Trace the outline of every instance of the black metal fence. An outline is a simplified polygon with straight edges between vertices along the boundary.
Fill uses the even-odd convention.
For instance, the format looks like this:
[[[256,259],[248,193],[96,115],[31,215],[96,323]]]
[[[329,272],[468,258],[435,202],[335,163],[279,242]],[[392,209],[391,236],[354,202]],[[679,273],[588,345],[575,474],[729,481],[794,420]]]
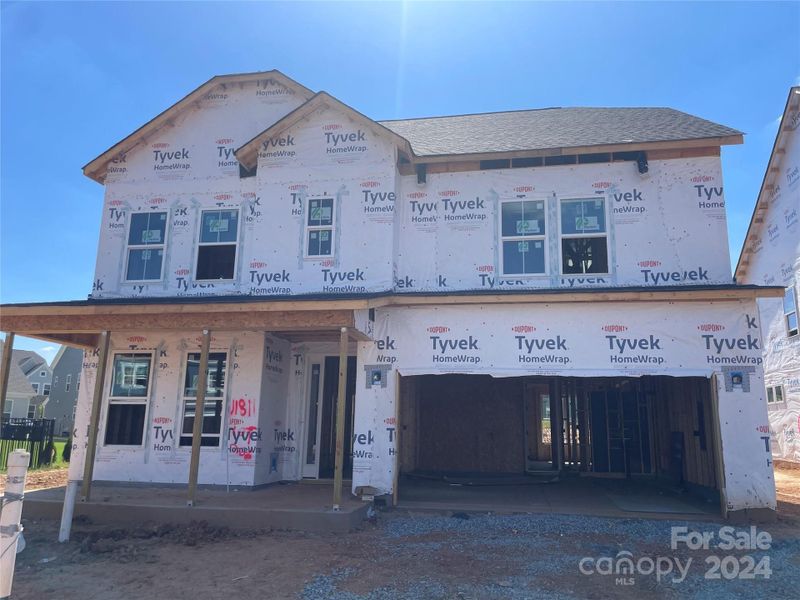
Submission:
[[[30,453],[30,459],[29,468],[38,468],[49,464],[55,459],[54,432],[55,419],[3,418],[0,424],[0,469],[6,470],[8,457],[13,450],[24,449]]]

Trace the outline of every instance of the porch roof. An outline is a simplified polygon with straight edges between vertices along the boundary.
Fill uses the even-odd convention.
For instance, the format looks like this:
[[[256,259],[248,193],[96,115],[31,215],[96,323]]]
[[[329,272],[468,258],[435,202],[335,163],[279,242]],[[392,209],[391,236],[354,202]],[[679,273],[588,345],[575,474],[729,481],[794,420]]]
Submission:
[[[664,302],[753,300],[762,297],[783,297],[783,287],[730,284],[726,285],[651,287],[562,288],[535,290],[510,290],[499,293],[493,290],[476,290],[456,292],[381,293],[350,295],[311,294],[306,295],[258,297],[239,295],[226,296],[95,299],[56,302],[0,304],[0,330],[78,347],[91,348],[96,346],[99,332],[106,331],[177,330],[247,330],[268,331],[293,341],[338,339],[341,328],[348,327],[355,339],[368,340],[367,333],[357,330],[355,311],[394,306],[604,302]]]

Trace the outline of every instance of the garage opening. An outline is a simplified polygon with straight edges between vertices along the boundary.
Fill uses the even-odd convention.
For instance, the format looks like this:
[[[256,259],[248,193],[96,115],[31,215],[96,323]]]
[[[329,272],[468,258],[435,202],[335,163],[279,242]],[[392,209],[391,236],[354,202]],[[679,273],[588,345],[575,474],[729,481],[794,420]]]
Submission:
[[[715,512],[720,501],[714,434],[715,415],[710,380],[698,377],[679,378],[662,376],[634,378],[517,377],[500,379],[485,375],[461,375],[452,374],[400,377],[399,502],[511,503],[517,505],[560,504],[580,501],[588,505],[606,502],[613,508],[638,512]]]

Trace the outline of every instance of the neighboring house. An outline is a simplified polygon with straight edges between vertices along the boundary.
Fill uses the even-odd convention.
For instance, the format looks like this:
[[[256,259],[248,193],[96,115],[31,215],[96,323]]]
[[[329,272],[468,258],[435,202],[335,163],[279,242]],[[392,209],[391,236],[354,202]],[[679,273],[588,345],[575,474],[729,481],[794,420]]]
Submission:
[[[21,350],[14,349],[12,356],[30,383],[35,393],[47,397],[50,393],[52,385],[52,371],[45,358],[33,351]]]
[[[80,377],[84,352],[78,349],[62,345],[51,364],[52,378],[52,386],[49,397],[44,407],[44,418],[55,420],[54,430],[56,434],[69,435],[73,429],[74,416],[80,383]]]
[[[20,367],[17,358],[17,351],[13,351],[10,363],[9,380],[2,414],[2,418],[33,418],[36,414],[36,409],[45,398],[37,395]],[[2,348],[0,348],[0,361],[2,358]]]
[[[766,422],[757,298],[779,295],[779,288],[735,285],[731,275],[720,154],[722,145],[742,143],[741,132],[669,108],[560,108],[376,122],[323,92],[315,93],[276,71],[213,78],[85,166],[84,174],[106,187],[95,277],[89,300],[1,306],[0,328],[87,349],[76,416],[70,479],[82,478],[94,391],[100,392],[98,444],[93,476],[100,480],[185,484],[188,480],[198,389],[206,389],[199,443],[199,483],[248,486],[331,476],[341,450],[352,493],[363,498],[405,493],[409,475],[558,473],[667,480],[719,501],[723,513],[775,511],[776,499]],[[342,414],[334,410],[339,387],[343,387]],[[208,374],[199,372],[208,343]],[[101,357],[105,378],[95,387]]]
[[[772,452],[776,458],[800,463],[800,333],[798,329],[798,320],[800,293],[800,131],[800,87],[792,87],[789,93],[776,138],[736,270],[736,278],[741,284],[776,285],[784,288],[783,301],[759,300],[759,305],[764,343],[764,367]]]

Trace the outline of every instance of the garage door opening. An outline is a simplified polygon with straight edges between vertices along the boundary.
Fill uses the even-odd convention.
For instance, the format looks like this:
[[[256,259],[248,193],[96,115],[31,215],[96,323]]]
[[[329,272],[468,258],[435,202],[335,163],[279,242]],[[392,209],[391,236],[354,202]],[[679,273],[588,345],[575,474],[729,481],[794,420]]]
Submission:
[[[720,502],[714,426],[716,417],[709,379],[668,377],[614,378],[526,377],[496,378],[486,375],[449,375],[400,377],[399,498],[401,504],[427,501],[457,505],[470,502],[519,505],[562,504],[579,501],[589,505],[606,502],[612,507],[637,512],[674,512],[715,511]],[[668,498],[679,501],[670,509]]]

